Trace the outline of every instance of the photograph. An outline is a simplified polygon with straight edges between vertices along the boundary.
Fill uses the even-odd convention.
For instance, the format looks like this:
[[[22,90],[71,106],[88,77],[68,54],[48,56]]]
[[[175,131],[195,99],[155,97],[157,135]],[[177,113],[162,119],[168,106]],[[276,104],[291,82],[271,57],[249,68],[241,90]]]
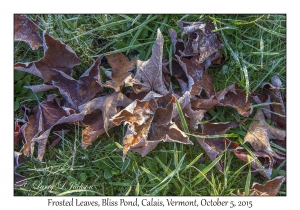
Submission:
[[[18,198],[24,196],[48,196],[44,206],[119,206],[189,207],[214,206],[253,208],[251,199],[230,203],[229,197],[246,196],[287,196],[286,97],[286,23],[287,17],[286,13],[206,14],[115,13],[109,14],[81,14],[69,13],[63,14],[13,13],[14,115],[14,168],[13,197]],[[81,201],[79,196],[105,196],[99,200]],[[62,196],[59,200],[51,196]],[[116,200],[109,196],[119,196]]]

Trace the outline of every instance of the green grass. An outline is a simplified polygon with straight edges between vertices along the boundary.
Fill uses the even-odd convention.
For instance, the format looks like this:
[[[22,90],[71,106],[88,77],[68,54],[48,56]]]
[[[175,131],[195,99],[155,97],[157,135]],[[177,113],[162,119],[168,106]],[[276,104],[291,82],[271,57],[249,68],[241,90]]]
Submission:
[[[265,183],[265,178],[252,172],[249,168],[249,164],[241,161],[231,153],[226,151],[222,153],[216,161],[212,162],[207,156],[192,135],[193,145],[182,145],[170,143],[160,143],[157,148],[144,157],[129,151],[126,160],[122,162],[122,141],[126,128],[121,126],[111,129],[108,137],[105,133],[97,139],[87,150],[80,147],[82,126],[75,129],[70,125],[71,131],[62,136],[62,141],[53,149],[46,150],[43,163],[39,163],[27,158],[27,162],[16,170],[27,178],[27,185],[14,190],[15,195],[155,195],[200,195],[204,196],[215,195],[235,195],[238,190],[247,193],[253,182]],[[180,32],[177,21],[181,19],[185,21],[204,21],[213,20],[217,31],[225,45],[222,51],[226,61],[223,65],[210,68],[209,73],[212,77],[216,91],[223,89],[235,82],[247,93],[251,91],[260,92],[260,85],[264,82],[270,82],[271,76],[278,75],[283,84],[282,89],[286,84],[286,15],[280,15],[169,15],[78,15],[70,14],[68,15],[27,15],[30,19],[40,21],[40,30],[46,30],[51,35],[69,45],[82,60],[81,64],[74,68],[73,78],[78,78],[101,53],[110,54],[116,52],[122,52],[130,58],[138,54],[140,59],[147,60],[151,54],[151,47],[156,37],[156,32],[159,27],[165,39],[164,46],[164,57],[169,58],[172,52],[171,41],[168,35],[168,29],[173,28]],[[15,41],[14,54],[15,62],[27,62],[40,59],[43,55],[43,50],[33,51],[24,43]],[[236,121],[246,119],[238,114],[236,110],[228,107],[216,107],[208,112],[214,122]],[[245,136],[252,117],[253,113],[243,125],[226,133],[232,141],[238,142]],[[15,88],[15,100],[20,105],[25,105],[32,108],[38,104],[35,97],[24,95],[21,88]],[[21,83],[40,84],[41,80],[33,75],[23,74]],[[224,169],[224,175],[216,170],[214,166],[219,158],[223,161]],[[20,108],[15,108],[15,118],[22,118],[22,112]],[[282,165],[273,170],[275,174],[283,174]],[[279,195],[286,195],[286,184],[282,185]],[[49,91],[37,96],[42,102]],[[19,79],[15,79],[15,86],[19,87]],[[276,145],[271,144],[274,149],[283,150]],[[183,122],[183,126],[188,134],[187,126]]]

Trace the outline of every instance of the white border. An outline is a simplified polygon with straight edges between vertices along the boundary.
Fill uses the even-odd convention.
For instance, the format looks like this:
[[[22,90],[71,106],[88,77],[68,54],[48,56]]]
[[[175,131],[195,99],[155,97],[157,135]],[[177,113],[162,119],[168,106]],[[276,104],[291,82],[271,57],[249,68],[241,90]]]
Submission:
[[[299,16],[296,5],[287,1],[264,1],[260,0],[244,1],[239,0],[231,1],[218,0],[210,1],[193,1],[189,0],[179,1],[165,1],[160,0],[142,1],[75,1],[64,1],[60,0],[42,1],[15,0],[8,2],[2,2],[0,16],[1,30],[0,34],[1,48],[1,78],[0,82],[1,98],[1,115],[0,125],[1,131],[0,158],[1,173],[0,194],[1,192],[0,206],[4,209],[34,209],[47,208],[47,199],[52,197],[13,197],[13,181],[12,172],[13,168],[12,159],[12,149],[13,107],[13,70],[12,66],[13,62],[13,13],[136,13],[179,13],[183,14],[194,13],[256,13],[282,13],[287,13],[287,67],[289,70],[287,73],[287,117],[288,123],[287,134],[287,151],[288,156],[287,163],[287,197],[270,197],[266,198],[258,197],[220,197],[221,200],[232,200],[236,201],[243,200],[253,201],[254,206],[250,209],[284,209],[288,207],[291,209],[298,209],[298,197],[299,186],[298,177],[300,173],[298,160],[299,148],[299,140],[297,133],[299,121],[298,100],[299,94],[297,85],[299,85],[299,44],[298,40]],[[104,197],[76,197],[82,200],[100,200]],[[193,199],[190,197],[161,197],[161,199],[171,198],[177,200]],[[119,199],[124,197],[113,197],[113,199]],[[178,209],[184,207],[173,207],[171,208]],[[119,207],[112,207],[111,209],[119,209]],[[198,207],[204,210],[205,207]],[[202,199],[203,197],[199,197],[196,199]],[[210,199],[213,197],[205,197]],[[62,200],[62,197],[57,198]],[[211,207],[208,209],[215,209]]]

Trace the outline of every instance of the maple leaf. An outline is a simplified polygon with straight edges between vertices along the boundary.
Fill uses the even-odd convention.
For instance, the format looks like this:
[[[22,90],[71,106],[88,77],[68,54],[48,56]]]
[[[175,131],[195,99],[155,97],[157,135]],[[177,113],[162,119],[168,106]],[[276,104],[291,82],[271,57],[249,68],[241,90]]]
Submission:
[[[86,128],[87,130],[85,131],[86,137],[83,138],[83,146],[86,147],[91,144],[91,143],[97,136],[97,134],[102,132],[102,129],[107,132],[109,128],[113,127],[115,125],[111,122],[111,118],[118,113],[118,111],[117,107],[125,107],[129,105],[132,101],[123,94],[120,92],[114,92],[113,94],[99,97],[95,98],[84,104],[78,107],[79,111],[84,115],[92,114],[95,110],[99,109],[103,112],[93,113],[95,114],[100,117],[98,122],[94,121],[97,119],[89,119],[92,121],[90,126]],[[89,134],[86,133],[87,131],[92,129],[96,133],[89,137],[88,138]],[[88,119],[84,119],[86,120],[82,122],[85,124]],[[89,118],[93,118],[92,116]]]
[[[14,40],[17,41],[23,41],[27,43],[33,50],[37,50],[39,47],[43,45],[43,42],[41,36],[40,38],[39,30],[38,25],[39,27],[39,22],[29,20],[25,15],[15,14],[14,17]]]
[[[68,75],[72,75],[72,68],[80,63],[81,61],[77,56],[73,50],[67,45],[66,45],[60,41],[53,38],[45,32],[43,34],[44,57],[38,61],[27,63],[17,63],[13,66],[16,70],[23,71],[33,74],[44,79],[44,83],[48,84],[56,76],[58,71],[63,72]]]
[[[255,157],[251,156],[244,148],[238,147],[235,151],[234,149],[234,154],[241,160],[247,163],[250,162],[252,168],[256,170],[262,175],[267,178],[270,179],[271,175],[272,175],[272,171],[274,163],[274,159],[268,154],[264,152],[258,152],[254,151],[251,153],[253,153]]]
[[[278,76],[273,76],[271,79],[271,84],[269,83],[264,83],[261,85],[263,94],[267,96],[270,96],[272,102],[275,102],[281,104],[279,105],[271,104],[270,106],[271,110],[275,113],[271,113],[271,120],[277,124],[278,124],[279,127],[283,127],[286,125],[285,108],[283,100],[281,94],[280,90],[282,83]]]
[[[224,45],[216,33],[212,32],[215,29],[212,21],[206,22],[208,23],[196,22],[189,22],[179,21],[178,24],[182,30],[183,30],[182,35],[187,34],[188,36],[188,40],[185,47],[184,51],[181,54],[186,57],[189,56],[194,56],[199,55],[198,60],[199,63],[203,63],[206,59],[214,53],[221,49]]]
[[[18,152],[14,151],[14,188],[19,187],[25,185],[26,185],[27,182],[26,177],[23,176],[17,173],[16,172],[16,168],[20,165],[24,164],[26,161],[26,159],[25,159],[23,154]]]
[[[203,138],[199,136],[204,135],[213,135],[224,134],[228,129],[236,127],[240,124],[244,122],[242,121],[238,122],[232,122],[214,123],[210,123],[202,124],[201,126],[202,130],[201,134],[196,136],[196,138],[199,143],[211,160],[213,161],[218,157],[219,153],[225,150],[233,151],[237,148],[239,144],[231,141],[228,139],[223,137],[215,138]],[[222,161],[220,160],[215,166],[222,174],[223,172]]]
[[[136,64],[136,58],[135,58],[131,61],[130,61],[121,53],[115,53],[117,54],[107,55],[105,56],[108,62],[112,68],[111,72],[110,72],[112,80],[107,81],[104,86],[105,87],[112,88],[117,92],[121,91],[121,87],[125,85],[126,86],[131,84],[126,84],[127,80],[131,79],[132,75],[129,71],[133,70],[135,68]]]
[[[162,78],[162,64],[163,46],[164,40],[162,35],[159,28],[158,28],[157,33],[157,37],[155,42],[152,48],[152,54],[149,60],[145,61],[137,60],[137,71],[134,80],[133,88],[136,93],[143,92],[148,92],[153,90],[157,91],[163,95],[165,95],[169,92],[164,85]]]
[[[251,104],[250,102],[246,102],[246,93],[242,91],[238,90],[237,91],[238,85],[235,83],[231,85],[223,90],[219,91],[216,95],[218,100],[218,106],[227,106],[235,108],[241,116],[247,117],[251,114],[253,109]]]
[[[205,65],[204,63],[200,63],[196,61],[196,57],[191,58],[193,59],[180,58],[180,57],[176,55],[177,60],[185,72],[188,79],[189,80],[188,89],[191,93],[190,92],[191,96],[198,95],[202,94],[201,93],[203,89],[208,97],[215,95],[215,92],[211,77],[209,76],[207,71],[205,71]]]
[[[284,140],[286,136],[286,131],[284,130],[278,129],[266,123],[264,116],[261,110],[262,109],[257,109],[257,111],[250,125],[247,133],[245,137],[244,138],[244,142],[249,142],[256,152],[257,151],[263,151],[268,154],[272,156],[274,156],[278,158],[283,158],[279,156],[272,150],[272,149],[269,142],[270,137],[271,139]]]
[[[171,94],[168,94],[163,97],[153,92],[150,92],[145,96],[143,100],[136,100],[112,118],[113,123],[117,125],[124,121],[129,124],[127,131],[123,140],[123,159],[124,159],[129,149],[139,153],[144,156],[154,149],[159,142],[176,142],[186,144],[193,144],[188,138],[177,126],[172,120],[172,116],[174,104],[177,98]],[[157,100],[154,98],[158,98]]]
[[[285,177],[281,176],[279,176],[269,181],[268,181],[263,185],[260,184],[255,182],[249,191],[249,195],[252,196],[276,196],[281,186],[285,180]],[[243,196],[246,194],[244,193],[241,194],[238,190],[237,195],[242,196]]]
[[[45,152],[47,140],[51,130],[56,126],[60,124],[68,123],[72,123],[83,119],[83,114],[75,114],[74,109],[70,114],[70,111],[65,109],[61,107],[59,99],[56,98],[55,95],[49,95],[46,101],[39,103],[39,105],[32,110],[31,114],[28,118],[28,123],[23,125],[21,129],[25,139],[25,143],[23,147],[23,154],[27,156],[32,155],[34,151],[34,146],[36,141],[38,144],[38,157],[34,159],[41,162]]]
[[[87,102],[93,98],[96,94],[102,90],[101,83],[101,78],[99,72],[99,66],[101,62],[103,55],[100,55],[94,62],[90,68],[83,73],[79,80],[76,80],[62,72],[57,71],[58,75],[56,77],[52,82],[53,86],[57,87],[62,95],[67,101],[65,105],[66,106],[75,110],[81,105]]]
[[[204,115],[206,112],[206,110],[194,110],[191,106],[191,104],[189,92],[186,92],[184,95],[179,98],[178,96],[178,102],[186,119],[186,120],[189,125],[189,129],[192,130],[192,131],[197,129],[198,127],[198,123],[202,120]],[[179,112],[178,111],[176,104],[174,104],[173,107],[172,119],[180,125],[182,124],[181,121],[180,117],[178,115]]]

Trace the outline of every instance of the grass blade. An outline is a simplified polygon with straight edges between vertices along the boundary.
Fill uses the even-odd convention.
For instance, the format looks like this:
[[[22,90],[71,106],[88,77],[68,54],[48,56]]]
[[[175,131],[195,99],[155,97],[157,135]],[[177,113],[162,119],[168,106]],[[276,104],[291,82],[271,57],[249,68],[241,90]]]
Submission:
[[[156,186],[154,187],[150,190],[151,194],[149,195],[157,195],[157,193],[158,193],[165,188],[172,179],[179,171],[185,158],[185,153],[184,155],[180,161],[175,169],[163,180]]]
[[[222,154],[206,167],[202,172],[192,179],[192,182],[196,182],[192,185],[196,185],[199,184],[204,178],[205,180],[205,174],[209,172],[220,160],[222,158],[223,154]]]

